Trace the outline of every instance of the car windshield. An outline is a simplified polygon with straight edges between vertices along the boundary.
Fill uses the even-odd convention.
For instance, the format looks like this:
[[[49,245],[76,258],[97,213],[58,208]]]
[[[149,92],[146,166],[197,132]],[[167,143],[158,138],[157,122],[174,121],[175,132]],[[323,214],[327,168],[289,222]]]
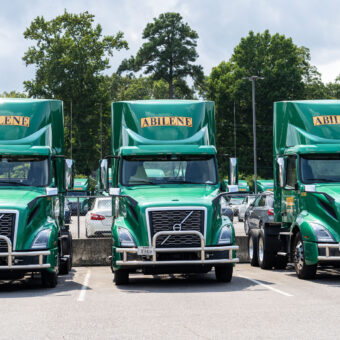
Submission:
[[[237,204],[241,204],[243,199],[241,196],[241,198],[235,197],[236,198],[231,198],[229,202],[231,202],[229,203],[233,205]]]
[[[335,182],[340,182],[340,155],[336,154],[316,154],[314,155],[302,155],[300,164],[301,166],[301,181],[306,184],[314,183]]]
[[[101,209],[106,210],[104,209],[111,210],[112,208],[112,199],[102,199],[98,201],[98,209]]]
[[[123,185],[132,186],[132,185],[167,184],[217,184],[217,178],[215,158],[212,156],[180,156],[168,155],[170,156],[150,157],[145,157],[123,158],[121,181]]]
[[[48,157],[28,156],[0,156],[0,186],[10,186],[15,185],[43,187],[49,185],[49,161]]]
[[[68,191],[67,194],[67,196],[87,196],[87,192],[83,191]]]

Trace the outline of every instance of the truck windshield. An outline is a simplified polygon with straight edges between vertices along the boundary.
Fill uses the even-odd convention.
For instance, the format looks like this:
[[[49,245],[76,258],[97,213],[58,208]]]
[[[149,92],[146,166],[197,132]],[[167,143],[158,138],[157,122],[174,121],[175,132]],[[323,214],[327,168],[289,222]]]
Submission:
[[[122,165],[122,172],[121,179],[122,185],[130,186],[135,185],[162,184],[175,184],[179,183],[188,184],[217,184],[217,178],[215,158],[212,156],[201,157],[203,156],[176,156],[170,155],[163,157],[145,157],[123,158]]]
[[[14,185],[29,186],[43,187],[49,185],[49,161],[47,157],[27,156],[0,156],[0,186],[10,186]]]
[[[317,154],[313,155],[302,155],[300,163],[301,169],[301,181],[306,184],[315,183],[340,182],[340,155],[334,154]]]

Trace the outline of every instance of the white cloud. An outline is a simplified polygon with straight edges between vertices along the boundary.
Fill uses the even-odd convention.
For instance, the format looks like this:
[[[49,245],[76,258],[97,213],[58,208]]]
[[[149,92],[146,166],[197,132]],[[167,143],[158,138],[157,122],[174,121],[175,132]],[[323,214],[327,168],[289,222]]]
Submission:
[[[200,57],[198,62],[203,65],[206,74],[223,60],[229,59],[235,46],[239,43],[240,39],[248,34],[249,30],[262,33],[267,28],[272,33],[279,33],[293,38],[294,43],[308,47],[311,51],[312,63],[317,66],[322,75],[324,81],[332,81],[340,72],[340,50],[338,46],[338,39],[340,32],[340,22],[338,18],[338,1],[330,0],[321,2],[317,0],[288,0],[284,1],[274,0],[214,0],[210,1],[202,0],[169,0],[165,2],[157,0],[53,0],[32,0],[28,1],[12,0],[3,3],[0,15],[0,91],[23,90],[22,82],[34,77],[34,67],[26,68],[22,60],[24,53],[32,42],[26,41],[23,37],[24,30],[36,16],[43,16],[48,20],[63,13],[65,8],[70,12],[78,13],[86,10],[95,15],[95,21],[102,25],[104,34],[112,34],[122,30],[131,48],[127,51],[116,52],[111,60],[112,68],[110,72],[115,71],[122,59],[135,54],[142,43],[142,32],[146,24],[163,12],[170,11],[180,12],[185,21],[199,34],[198,49]]]

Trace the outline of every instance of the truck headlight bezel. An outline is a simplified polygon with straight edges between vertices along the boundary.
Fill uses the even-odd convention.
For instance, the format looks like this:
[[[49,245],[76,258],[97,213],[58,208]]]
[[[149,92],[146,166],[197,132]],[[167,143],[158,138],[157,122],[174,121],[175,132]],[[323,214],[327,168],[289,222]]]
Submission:
[[[232,242],[232,229],[230,225],[226,226],[223,226],[221,229],[217,244],[220,245],[224,245],[231,244]]]
[[[31,248],[32,249],[47,249],[50,237],[52,230],[50,229],[43,229],[37,234],[32,243]]]
[[[130,232],[125,228],[118,227],[118,229],[117,231],[120,244],[121,247],[135,247],[136,245],[136,244]]]
[[[313,230],[316,238],[317,242],[321,242],[325,243],[330,242],[336,242],[333,236],[330,232],[329,230],[319,223],[312,222],[310,223],[309,223]]]

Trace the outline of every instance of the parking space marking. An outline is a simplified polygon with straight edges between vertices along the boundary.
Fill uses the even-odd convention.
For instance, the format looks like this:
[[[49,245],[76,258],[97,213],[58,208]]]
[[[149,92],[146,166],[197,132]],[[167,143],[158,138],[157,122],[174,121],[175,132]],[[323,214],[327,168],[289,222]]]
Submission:
[[[80,292],[78,297],[77,301],[80,302],[84,301],[87,290],[88,283],[91,275],[91,270],[89,269],[86,275]]]
[[[252,282],[257,284],[258,285],[262,286],[269,290],[271,290],[275,292],[285,296],[288,297],[293,297],[293,295],[282,291],[280,290],[263,283],[254,279],[249,278],[241,275],[237,275],[238,277],[246,279]]]

